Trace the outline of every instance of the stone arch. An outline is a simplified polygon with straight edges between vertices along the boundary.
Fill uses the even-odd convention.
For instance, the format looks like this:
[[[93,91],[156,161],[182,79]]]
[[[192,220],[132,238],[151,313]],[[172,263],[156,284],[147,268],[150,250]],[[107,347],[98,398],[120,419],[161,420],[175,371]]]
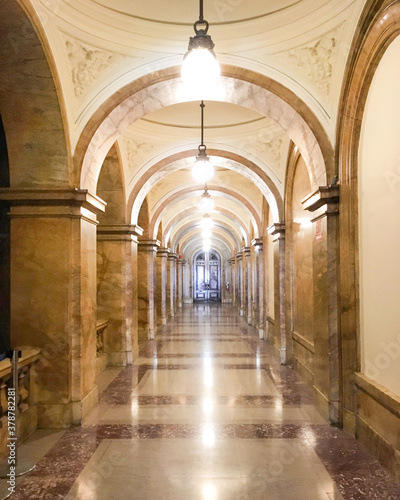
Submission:
[[[276,121],[299,148],[309,169],[313,187],[326,184],[326,172],[333,169],[333,151],[325,131],[309,108],[287,89],[273,81],[248,71],[245,74],[238,69],[224,70],[228,76],[221,77],[225,93],[224,101],[254,109],[259,113]],[[121,90],[120,94],[108,100],[97,115],[88,123],[76,150],[75,161],[77,180],[81,187],[94,191],[97,181],[100,163],[111,146],[118,138],[125,128],[147,114],[163,107],[183,101],[181,89],[182,84],[174,69],[149,76],[142,81],[138,81]],[[319,133],[314,133],[310,125]]]
[[[225,226],[221,224],[216,224],[215,226],[219,231],[219,237],[225,240],[226,243],[229,244],[227,238],[223,235],[226,234],[233,242],[233,244],[229,245],[232,250],[236,245],[236,248],[240,248],[240,240]],[[176,254],[176,248],[180,242],[182,238],[192,231],[195,232],[200,232],[200,228],[193,227],[193,225],[189,223],[181,227],[178,233],[177,232],[177,237],[175,242],[173,242],[172,251]]]
[[[10,169],[10,187],[65,188],[79,186],[71,183],[71,165],[68,144],[64,127],[63,113],[57,93],[57,87],[46,53],[29,17],[16,0],[3,0],[0,4],[0,37],[2,44],[3,57],[0,66],[1,79],[0,84],[0,110],[7,138]]]
[[[276,186],[266,173],[259,167],[250,160],[237,154],[226,151],[216,150],[211,148],[207,150],[209,156],[213,156],[221,158],[227,161],[224,167],[237,171],[253,182],[262,193],[267,200],[272,210],[275,222],[283,220],[284,215],[282,198]],[[132,209],[132,217],[131,222],[135,224],[139,207],[141,206],[142,200],[154,185],[165,176],[174,171],[191,166],[192,162],[191,159],[197,154],[197,150],[188,150],[173,155],[158,162],[149,168],[134,185],[132,190],[129,195],[128,204],[128,212]]]
[[[168,197],[161,200],[159,204],[155,208],[154,214],[150,224],[150,233],[155,235],[163,213],[168,207],[172,203],[199,190],[197,186],[193,186],[174,192],[171,194],[168,193]],[[250,218],[258,233],[256,233],[256,238],[261,232],[261,221],[256,209],[252,202],[232,189],[211,184],[208,184],[208,192],[216,191],[236,200],[245,206],[249,213]]]

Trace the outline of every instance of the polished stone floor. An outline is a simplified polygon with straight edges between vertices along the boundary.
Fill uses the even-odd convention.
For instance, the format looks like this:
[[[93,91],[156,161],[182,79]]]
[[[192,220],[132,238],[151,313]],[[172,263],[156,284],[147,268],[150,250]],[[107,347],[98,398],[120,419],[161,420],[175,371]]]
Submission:
[[[279,365],[268,344],[258,339],[254,330],[247,326],[231,306],[206,305],[184,306],[171,323],[160,331],[155,340],[142,344],[140,357],[133,366],[122,369],[109,368],[99,376],[99,386],[102,391],[100,403],[82,427],[61,432],[38,431],[21,449],[21,453],[38,461],[36,470],[19,480],[18,490],[11,499],[124,500],[139,499],[210,500],[263,499],[280,500],[377,499],[381,500],[400,499],[400,490],[391,477],[368,453],[360,443],[326,423],[314,407],[311,391],[291,369]]]

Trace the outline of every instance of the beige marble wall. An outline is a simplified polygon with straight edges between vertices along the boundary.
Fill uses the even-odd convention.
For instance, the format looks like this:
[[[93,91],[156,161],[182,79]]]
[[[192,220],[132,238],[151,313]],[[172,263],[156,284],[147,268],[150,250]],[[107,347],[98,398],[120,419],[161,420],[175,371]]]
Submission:
[[[103,203],[86,192],[74,190],[52,191],[1,190],[0,196],[11,201],[11,330],[13,345],[32,345],[53,354],[44,358],[38,366],[37,382],[39,427],[65,427],[80,423],[97,401],[97,387],[95,383],[96,345],[96,217],[93,212],[104,209]]]

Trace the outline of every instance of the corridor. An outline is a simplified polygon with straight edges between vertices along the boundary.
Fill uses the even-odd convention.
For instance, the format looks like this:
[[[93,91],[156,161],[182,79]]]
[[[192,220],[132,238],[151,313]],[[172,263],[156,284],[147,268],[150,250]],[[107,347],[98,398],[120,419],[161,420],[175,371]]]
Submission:
[[[99,404],[81,426],[62,431],[37,431],[21,448],[21,454],[36,454],[47,446],[48,450],[30,475],[21,479],[13,500],[40,499],[94,500],[169,499],[227,500],[246,499],[296,500],[349,499],[400,499],[400,488],[361,444],[341,431],[329,426],[314,407],[311,390],[289,367],[279,365],[268,343],[258,339],[255,329],[247,325],[232,306],[215,304],[185,305],[154,338],[142,343],[138,360],[127,368],[109,368],[101,373],[98,382],[102,392]]]

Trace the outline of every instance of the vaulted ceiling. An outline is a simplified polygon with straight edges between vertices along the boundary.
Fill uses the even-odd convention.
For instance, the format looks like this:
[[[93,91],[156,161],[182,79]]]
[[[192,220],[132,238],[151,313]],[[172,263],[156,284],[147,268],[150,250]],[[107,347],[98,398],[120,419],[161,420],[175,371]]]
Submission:
[[[197,204],[204,187],[193,180],[190,171],[200,140],[200,97],[185,93],[179,78],[180,65],[198,16],[198,0],[154,0],[147,2],[140,0],[22,0],[22,4],[35,22],[57,83],[71,156],[82,169],[81,187],[95,188],[101,166],[110,148],[115,144],[121,169],[130,221],[136,224],[143,199],[147,200],[152,239],[157,237],[159,223],[165,232],[163,244],[175,247],[180,243],[188,245],[198,237],[198,223],[201,217]],[[308,166],[312,186],[325,181],[329,167],[325,163],[335,145],[336,121],[345,66],[355,29],[366,0],[204,0],[204,11],[223,75],[220,89],[205,99],[205,142],[216,167],[216,173],[208,186],[216,203],[213,213],[221,242],[226,237],[229,252],[259,235],[263,197],[269,202],[275,222],[279,221],[285,187],[286,164],[291,141],[300,150]]]

